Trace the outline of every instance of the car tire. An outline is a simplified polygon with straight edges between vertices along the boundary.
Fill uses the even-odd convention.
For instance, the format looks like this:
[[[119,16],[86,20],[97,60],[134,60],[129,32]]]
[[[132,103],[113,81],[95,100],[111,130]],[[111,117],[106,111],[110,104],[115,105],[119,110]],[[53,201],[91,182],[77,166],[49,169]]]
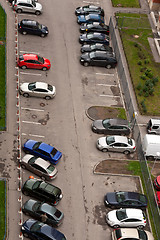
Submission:
[[[114,225],[113,228],[115,229],[121,227],[118,225]]]
[[[24,169],[26,169],[26,166],[23,164],[21,164],[21,167]]]
[[[23,96],[28,98],[29,96],[29,94],[28,93],[24,93]]]
[[[36,11],[35,13],[36,15],[40,15],[42,13],[40,11]]]
[[[46,100],[50,100],[52,98],[50,96],[46,96],[45,98]]]
[[[88,62],[84,62],[84,64],[82,64],[86,67],[90,65],[89,64]]]
[[[108,152],[108,149],[104,148],[103,147],[102,152]]]
[[[24,70],[28,68],[24,65],[20,68]]]
[[[18,13],[22,13],[22,10],[21,9],[17,9],[16,13],[17,12]]]
[[[25,31],[22,32],[23,35],[27,35],[27,32]]]
[[[27,233],[23,233],[23,236],[27,238],[29,238],[29,235]]]
[[[43,38],[46,36],[43,32],[40,36]]]
[[[130,151],[126,150],[122,153],[124,153],[126,155],[130,154]]]
[[[23,191],[23,193],[25,196],[29,196],[29,193],[27,191]]]
[[[45,67],[42,68],[43,71],[47,71],[47,68]]]
[[[111,69],[112,66],[109,64],[107,64],[106,67],[107,69]]]

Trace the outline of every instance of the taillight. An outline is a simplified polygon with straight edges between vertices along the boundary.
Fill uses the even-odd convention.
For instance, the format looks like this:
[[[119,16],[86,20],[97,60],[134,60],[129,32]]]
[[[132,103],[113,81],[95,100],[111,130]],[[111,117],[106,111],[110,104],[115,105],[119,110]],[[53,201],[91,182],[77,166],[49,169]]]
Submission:
[[[15,7],[17,7],[16,3],[14,6]]]
[[[135,149],[135,146],[132,148]]]
[[[146,220],[143,222],[146,223]]]

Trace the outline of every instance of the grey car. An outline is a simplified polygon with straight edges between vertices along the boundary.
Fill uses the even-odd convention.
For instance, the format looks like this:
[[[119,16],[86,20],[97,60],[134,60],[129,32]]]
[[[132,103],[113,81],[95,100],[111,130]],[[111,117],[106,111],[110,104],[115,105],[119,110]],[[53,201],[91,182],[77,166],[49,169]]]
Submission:
[[[33,13],[37,15],[40,15],[42,12],[42,5],[34,0],[14,0],[12,3],[12,8],[18,13],[26,12],[29,13]]]
[[[97,120],[93,121],[93,122],[91,126],[93,132],[95,133],[104,134],[108,134],[112,135],[116,134],[121,135],[129,135],[131,131],[129,122],[128,121],[123,119],[114,118],[112,119]]]
[[[51,164],[45,160],[41,158],[33,156],[34,155],[26,154],[22,159],[20,163],[21,163],[21,167],[24,169],[27,169],[32,172],[39,176],[44,180],[50,180],[54,179],[57,175],[58,172],[56,168]]]
[[[46,223],[52,226],[59,226],[61,224],[64,217],[64,214],[55,207],[43,202],[38,201],[31,199],[29,199],[29,200],[25,202],[22,208],[23,213],[26,213],[24,214],[29,215],[34,218],[40,221],[42,221],[41,216],[46,213],[47,217]]]

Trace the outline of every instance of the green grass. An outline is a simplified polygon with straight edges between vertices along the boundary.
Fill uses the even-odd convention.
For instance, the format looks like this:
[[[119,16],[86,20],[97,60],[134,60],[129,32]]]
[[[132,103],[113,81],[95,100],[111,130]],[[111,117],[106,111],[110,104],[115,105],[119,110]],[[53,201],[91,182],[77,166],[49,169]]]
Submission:
[[[6,107],[5,90],[5,80],[6,82],[5,75],[5,20],[5,13],[2,7],[0,5],[0,41],[2,42],[2,46],[0,43],[0,130],[5,130],[5,117]]]
[[[131,77],[139,108],[140,112],[145,115],[160,116],[160,63],[156,63],[153,58],[153,57],[148,40],[148,37],[152,38],[153,37],[151,29],[149,29],[149,22],[145,15],[135,14],[116,14],[119,16],[118,23],[121,29],[120,34],[122,41]],[[146,70],[149,70],[155,79],[157,77],[159,81],[153,88],[153,93],[147,96],[148,91],[149,87],[145,88],[146,80],[152,81],[153,77],[148,77],[147,76],[145,80],[140,77],[145,76]],[[132,17],[130,22],[128,19],[123,21],[123,20],[122,16],[129,17],[127,16],[136,17],[135,21],[138,21],[138,18],[141,19],[140,23],[138,26],[143,28],[137,29],[133,29],[133,21]],[[143,29],[145,23],[146,29]],[[135,37],[137,34],[138,38]],[[134,25],[137,26],[137,24]],[[125,26],[125,28],[122,27]]]
[[[140,8],[139,1],[137,0],[112,0],[112,5],[115,7],[120,7],[135,8]]]
[[[1,202],[0,207],[0,230],[1,228],[0,235],[0,240],[3,240],[5,233],[5,183],[4,181],[0,181],[0,194],[1,192],[0,197],[0,204]]]
[[[124,108],[118,108],[118,114],[117,118],[127,119],[126,112]]]

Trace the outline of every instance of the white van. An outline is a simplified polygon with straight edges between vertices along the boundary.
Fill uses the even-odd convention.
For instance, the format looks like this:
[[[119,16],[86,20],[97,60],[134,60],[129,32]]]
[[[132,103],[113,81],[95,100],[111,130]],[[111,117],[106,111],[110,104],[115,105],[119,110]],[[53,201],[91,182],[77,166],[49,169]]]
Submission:
[[[149,133],[156,134],[160,134],[160,119],[150,119],[147,125],[147,132]]]
[[[160,136],[158,136],[146,134],[143,141],[142,145],[144,154],[147,159],[150,160],[156,159],[160,159]]]

